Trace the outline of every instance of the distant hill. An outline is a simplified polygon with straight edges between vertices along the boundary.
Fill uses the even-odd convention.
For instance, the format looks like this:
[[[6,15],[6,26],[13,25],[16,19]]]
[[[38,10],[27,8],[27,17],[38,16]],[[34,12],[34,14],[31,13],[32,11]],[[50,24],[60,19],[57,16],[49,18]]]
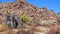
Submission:
[[[16,0],[16,2],[11,3],[9,2],[9,3],[2,3],[0,4],[0,17],[4,23],[5,22],[4,18],[5,18],[6,14],[8,14],[10,16],[8,13],[9,13],[15,16],[23,16],[21,21],[22,21],[23,25],[22,25],[23,27],[20,29],[19,30],[22,30],[18,32],[21,32],[23,34],[23,31],[25,33],[25,31],[28,33],[29,32],[31,33],[31,32],[38,33],[39,32],[40,33],[40,32],[44,32],[44,34],[46,33],[52,33],[52,34],[55,33],[57,30],[55,31],[55,29],[57,29],[58,27],[56,28],[57,25],[59,26],[60,25],[60,13],[57,14],[55,14],[53,10],[47,10],[47,8],[46,7],[38,8],[36,6],[34,6],[28,3],[28,2],[25,2],[25,0]],[[21,17],[17,18],[17,20],[20,18],[21,18]],[[25,22],[25,21],[28,21],[28,22]],[[15,22],[14,22],[14,25],[15,25]],[[29,18],[29,20],[27,18]],[[10,22],[11,20],[9,20]],[[11,23],[13,23],[12,21]],[[28,16],[26,17],[26,16]],[[15,32],[15,30],[14,31]],[[27,31],[29,31],[27,32]],[[11,19],[11,18],[10,18]],[[8,20],[7,20],[8,21]],[[16,21],[17,22],[17,21]],[[24,21],[24,22],[23,21]],[[20,23],[20,22],[19,22]],[[60,27],[59,27],[60,28]],[[42,29],[43,28],[43,29]],[[8,30],[9,31],[9,30]],[[12,30],[11,30],[12,31]],[[22,31],[22,32],[21,32]],[[10,33],[10,32],[9,32]],[[52,32],[53,32],[53,33]]]

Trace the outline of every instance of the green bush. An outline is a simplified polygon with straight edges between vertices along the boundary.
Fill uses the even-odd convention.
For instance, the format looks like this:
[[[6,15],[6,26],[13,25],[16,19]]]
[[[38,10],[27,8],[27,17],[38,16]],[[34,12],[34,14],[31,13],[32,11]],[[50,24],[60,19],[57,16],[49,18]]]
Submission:
[[[23,23],[25,23],[29,21],[29,17],[28,16],[24,14],[24,15],[21,16],[21,19]]]
[[[6,7],[5,12],[8,13],[8,9]]]

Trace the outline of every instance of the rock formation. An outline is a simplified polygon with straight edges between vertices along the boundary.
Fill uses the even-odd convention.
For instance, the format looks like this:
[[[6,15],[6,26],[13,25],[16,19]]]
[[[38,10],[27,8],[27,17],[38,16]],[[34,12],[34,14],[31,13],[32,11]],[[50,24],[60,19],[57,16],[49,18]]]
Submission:
[[[32,34],[37,34],[35,33],[39,34],[43,33],[41,34],[59,34],[60,28],[60,13],[56,14],[55,14],[53,10],[47,10],[46,7],[38,8],[32,5],[27,2],[24,1],[26,0],[16,0],[16,2],[10,3],[4,3],[0,4],[0,24],[2,24],[4,21],[8,27],[8,28],[7,30],[3,31],[4,33],[8,32],[8,33],[9,34],[9,32],[10,31],[13,30],[12,34],[13,33],[17,33],[15,34],[19,33],[18,34],[20,33],[20,30],[22,34],[24,33],[22,32],[26,32],[24,34],[26,33],[29,34],[27,33]],[[25,19],[23,20],[27,22],[25,23],[23,23],[21,19]],[[25,18],[24,16],[21,18],[22,15],[25,15]],[[16,23],[18,23],[18,26],[17,25]],[[26,18],[27,15],[28,18]],[[11,29],[9,29],[9,28],[13,28]],[[1,25],[0,26],[3,27]],[[18,27],[18,29],[16,28]],[[8,14],[9,13],[11,14]],[[10,17],[9,18],[9,16],[10,16]],[[29,20],[28,21],[28,19],[29,19]],[[9,24],[11,25],[8,25]],[[20,27],[21,26],[23,27]],[[59,31],[58,32],[58,30],[59,30]],[[9,31],[8,31],[8,30],[9,30]]]

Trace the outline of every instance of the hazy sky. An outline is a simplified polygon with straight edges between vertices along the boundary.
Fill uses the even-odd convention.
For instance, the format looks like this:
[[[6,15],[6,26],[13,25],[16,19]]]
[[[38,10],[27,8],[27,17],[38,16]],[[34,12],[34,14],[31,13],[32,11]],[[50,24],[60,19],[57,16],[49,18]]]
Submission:
[[[49,10],[54,10],[55,14],[56,13],[60,12],[60,0],[26,0],[26,2],[29,2],[30,4],[34,4],[33,5],[38,7],[39,8],[43,7],[44,6]],[[0,2],[13,2],[15,0],[0,0]]]

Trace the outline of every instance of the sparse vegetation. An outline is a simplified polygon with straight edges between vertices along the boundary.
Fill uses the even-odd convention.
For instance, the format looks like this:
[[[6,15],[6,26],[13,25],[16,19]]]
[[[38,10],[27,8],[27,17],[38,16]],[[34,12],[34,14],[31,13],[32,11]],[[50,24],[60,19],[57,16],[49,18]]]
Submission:
[[[21,19],[23,23],[25,23],[29,22],[29,17],[25,14],[21,16]]]
[[[6,7],[5,12],[8,13],[8,8],[7,9]]]
[[[5,31],[7,28],[6,24],[3,22],[4,23],[0,24],[0,32],[3,31]]]
[[[7,34],[16,34],[17,33],[19,34],[21,32],[23,34],[24,31],[24,34],[25,34],[26,31],[26,34],[30,34],[30,33],[36,34],[37,31],[37,34],[41,34],[40,32],[42,32],[43,34],[45,34],[45,33],[51,33],[51,34],[56,33],[57,30],[59,30],[58,32],[59,32],[59,34],[60,34],[60,14],[54,14],[54,12],[52,12],[51,11],[49,12],[49,10],[46,10],[46,8],[41,8],[40,9],[36,7],[35,9],[34,6],[31,5],[27,3],[24,0],[22,1],[22,0],[18,0],[18,2],[14,2],[14,3],[5,3],[0,5],[0,10],[2,15],[0,15],[0,17],[2,20],[0,20],[0,32],[6,32],[4,34],[7,33]],[[8,28],[8,27],[11,27],[11,28]],[[27,9],[28,6],[28,9]],[[10,10],[10,13],[9,13]],[[19,12],[19,11],[21,11]],[[18,13],[20,13],[18,14]],[[30,18],[32,18],[30,19]],[[22,19],[20,20],[20,19]],[[18,28],[18,27],[20,27]],[[20,16],[20,17],[19,17]],[[4,18],[5,18],[5,19]],[[22,27],[21,27],[22,26]],[[18,32],[19,32],[19,33]],[[39,33],[38,33],[39,32]]]

